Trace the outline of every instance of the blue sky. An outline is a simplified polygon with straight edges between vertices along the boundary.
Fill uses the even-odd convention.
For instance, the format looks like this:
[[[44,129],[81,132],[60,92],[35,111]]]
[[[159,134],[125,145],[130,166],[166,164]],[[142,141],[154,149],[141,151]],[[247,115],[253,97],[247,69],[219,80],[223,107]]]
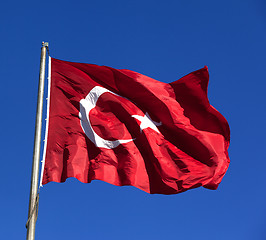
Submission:
[[[150,195],[133,187],[116,187],[100,181],[84,184],[72,179],[62,184],[50,183],[41,188],[39,214],[36,230],[36,239],[92,239],[96,240],[115,239],[177,239],[246,240],[250,239],[261,240],[266,239],[265,225],[266,221],[265,138],[266,103],[265,96],[266,83],[265,79],[266,55],[266,4],[263,0],[187,1],[166,1],[149,0],[121,1],[52,1],[6,1],[1,4],[0,15],[1,56],[0,60],[1,92],[1,168],[0,221],[2,239],[23,239],[26,235],[25,223],[27,219],[35,121],[41,41],[49,41],[51,57],[64,60],[91,63],[136,71],[164,82],[171,82],[207,64],[210,72],[209,97],[211,104],[225,116],[231,128],[231,144],[229,150],[231,161],[228,171],[218,189],[214,191],[201,188],[170,196],[158,195]]]

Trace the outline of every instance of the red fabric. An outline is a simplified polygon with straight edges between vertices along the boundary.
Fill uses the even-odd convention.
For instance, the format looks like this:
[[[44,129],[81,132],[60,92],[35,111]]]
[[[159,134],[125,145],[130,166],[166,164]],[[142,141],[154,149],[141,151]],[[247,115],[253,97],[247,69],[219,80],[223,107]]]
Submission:
[[[228,124],[224,117],[210,105],[207,96],[207,89],[209,77],[207,67],[191,73],[177,81],[169,84],[160,82],[138,73],[128,70],[119,70],[108,67],[89,64],[68,62],[55,59],[51,61],[51,91],[47,149],[42,183],[55,182],[63,182],[70,177],[76,177],[80,182],[88,183],[95,179],[104,181],[118,186],[131,185],[150,193],[173,194],[185,191],[189,189],[201,186],[211,189],[216,189],[227,169],[230,162],[227,151],[230,139],[230,132]],[[83,131],[79,114],[80,110],[80,103],[95,86],[100,86],[114,93],[105,93],[100,96],[95,107],[90,112],[89,117],[92,128],[101,138],[112,141],[118,139],[134,139],[126,143],[122,143],[116,147],[111,149],[96,146]],[[144,116],[147,112],[152,120],[162,124],[157,127],[158,131],[150,127],[140,129],[141,121],[132,115]]]

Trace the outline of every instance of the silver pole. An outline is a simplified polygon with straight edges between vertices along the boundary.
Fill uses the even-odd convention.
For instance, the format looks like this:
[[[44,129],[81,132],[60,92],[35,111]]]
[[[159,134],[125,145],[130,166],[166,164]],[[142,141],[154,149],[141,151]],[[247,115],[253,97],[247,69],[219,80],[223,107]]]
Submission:
[[[34,148],[33,155],[32,172],[31,181],[30,198],[29,203],[28,220],[26,225],[27,229],[27,240],[35,240],[35,229],[37,217],[38,201],[38,190],[39,166],[40,158],[41,136],[42,117],[43,105],[44,84],[45,76],[46,51],[48,45],[47,41],[46,43],[42,42],[41,54],[40,65],[39,82],[38,93],[37,107],[35,127],[35,131]]]

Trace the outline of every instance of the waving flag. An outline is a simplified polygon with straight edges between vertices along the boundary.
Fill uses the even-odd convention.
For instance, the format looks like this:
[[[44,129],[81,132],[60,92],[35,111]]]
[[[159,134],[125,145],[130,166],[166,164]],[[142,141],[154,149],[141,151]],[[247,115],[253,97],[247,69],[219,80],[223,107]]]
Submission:
[[[45,162],[43,171],[42,184],[50,182],[64,182],[68,177],[73,177],[84,183],[97,179],[119,186],[126,185],[131,185],[150,193],[173,194],[185,191],[189,189],[201,186],[211,189],[216,189],[221,181],[229,165],[228,149],[230,137],[230,133],[228,124],[224,117],[210,105],[207,96],[207,89],[209,76],[207,67],[191,73],[177,81],[169,84],[160,82],[141,74],[128,70],[119,70],[108,67],[89,64],[68,62],[51,58],[50,63],[50,90],[48,128],[46,143],[44,152]]]

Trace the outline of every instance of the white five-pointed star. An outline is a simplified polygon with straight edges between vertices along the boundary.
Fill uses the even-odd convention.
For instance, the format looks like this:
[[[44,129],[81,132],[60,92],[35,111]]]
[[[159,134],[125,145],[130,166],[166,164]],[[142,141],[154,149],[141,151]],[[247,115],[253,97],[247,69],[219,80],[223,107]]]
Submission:
[[[141,122],[140,125],[140,130],[142,133],[142,130],[146,128],[150,128],[154,130],[159,133],[160,133],[157,127],[155,126],[159,126],[163,124],[161,122],[159,123],[152,120],[147,112],[146,112],[145,116],[135,115],[130,116],[140,121]]]

